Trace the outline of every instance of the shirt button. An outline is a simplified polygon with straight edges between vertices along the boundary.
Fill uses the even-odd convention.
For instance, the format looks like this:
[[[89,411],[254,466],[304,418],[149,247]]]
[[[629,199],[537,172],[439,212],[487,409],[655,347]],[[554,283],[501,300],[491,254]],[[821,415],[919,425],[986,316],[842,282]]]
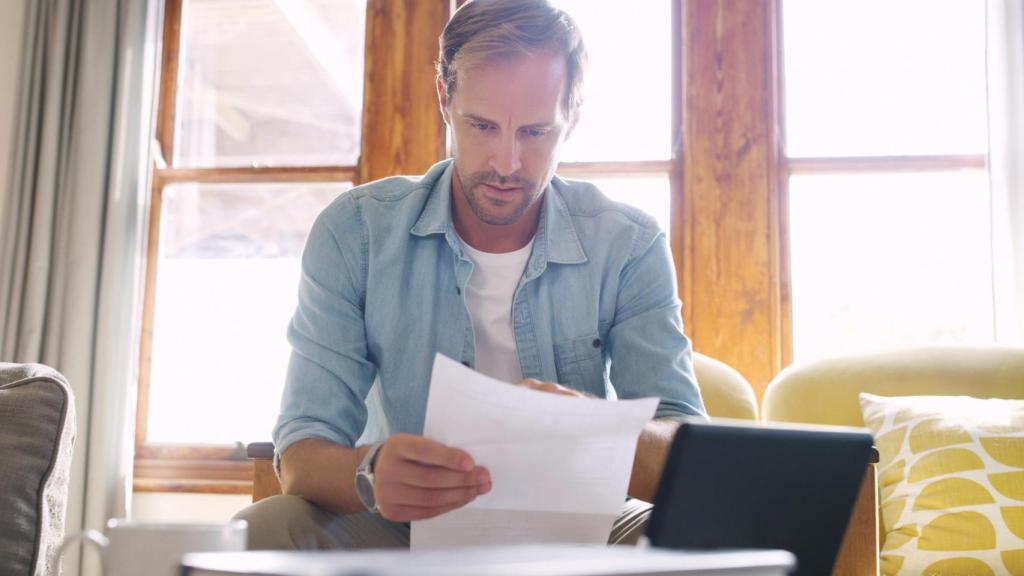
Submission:
[[[461,289],[460,287],[456,287],[456,290],[457,294],[461,295]]]
[[[602,343],[600,339],[594,339],[592,343],[592,346],[595,348],[600,348]]]

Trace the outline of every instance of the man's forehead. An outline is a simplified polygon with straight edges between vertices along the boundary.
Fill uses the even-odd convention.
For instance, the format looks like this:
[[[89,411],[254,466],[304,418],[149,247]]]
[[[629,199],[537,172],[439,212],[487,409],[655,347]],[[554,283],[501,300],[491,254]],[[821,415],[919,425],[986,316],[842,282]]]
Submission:
[[[545,49],[527,53],[520,52],[496,54],[482,60],[463,63],[458,72],[458,86],[490,81],[495,75],[504,77],[513,76],[518,73],[527,75],[537,82],[547,85],[565,86],[568,74],[568,67],[565,57],[557,51]]]
[[[521,124],[553,124],[564,119],[562,104],[566,87],[566,65],[564,57],[544,52],[530,55],[520,55],[491,59],[469,70],[460,71],[457,88],[452,96],[455,112],[466,117],[472,116],[494,122],[506,122],[510,117]]]

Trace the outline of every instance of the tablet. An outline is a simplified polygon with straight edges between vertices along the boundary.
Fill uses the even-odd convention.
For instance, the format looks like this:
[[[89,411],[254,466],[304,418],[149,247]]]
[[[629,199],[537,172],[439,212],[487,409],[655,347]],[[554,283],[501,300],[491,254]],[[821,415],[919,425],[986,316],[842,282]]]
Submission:
[[[652,546],[677,549],[763,548],[788,550],[797,557],[797,575],[818,576],[831,574],[872,452],[873,439],[865,429],[823,426],[745,424],[740,421],[721,423],[683,423],[675,436],[656,496],[655,504],[646,534]]]

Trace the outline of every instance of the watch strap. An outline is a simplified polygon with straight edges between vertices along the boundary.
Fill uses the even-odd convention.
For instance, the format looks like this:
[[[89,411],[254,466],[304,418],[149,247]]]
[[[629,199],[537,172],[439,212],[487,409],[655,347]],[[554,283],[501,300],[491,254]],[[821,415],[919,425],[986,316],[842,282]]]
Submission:
[[[377,457],[383,445],[383,442],[379,442],[372,445],[370,449],[364,457],[360,465],[360,469],[371,475],[375,473],[375,465]]]
[[[375,481],[375,466],[376,460],[383,443],[377,443],[372,445],[363,458],[356,471],[355,479],[357,491],[360,500],[366,509],[372,513],[379,513],[379,508],[373,493]],[[371,493],[364,493],[367,491]]]

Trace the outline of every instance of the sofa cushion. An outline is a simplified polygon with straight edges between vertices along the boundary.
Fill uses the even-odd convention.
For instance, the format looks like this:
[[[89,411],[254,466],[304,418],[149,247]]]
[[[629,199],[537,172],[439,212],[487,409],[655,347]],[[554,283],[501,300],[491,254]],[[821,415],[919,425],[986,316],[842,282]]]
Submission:
[[[75,429],[73,402],[69,387],[63,376],[54,370],[41,365],[0,363],[0,519],[0,574],[16,576],[38,576],[59,574],[57,553],[63,536],[70,467]]]
[[[957,346],[933,346],[852,355],[795,363],[776,376],[766,390],[762,406],[764,420],[854,426],[863,426],[858,394],[864,392],[885,396],[937,396],[969,394],[974,397],[1024,399],[1024,347],[994,346],[977,347]]]
[[[884,542],[881,552],[882,574],[1024,574],[1024,400],[984,399],[956,396],[884,397],[863,393],[860,397],[864,421],[874,434],[879,452],[878,478]]]
[[[707,413],[713,418],[727,418],[756,420],[758,416],[757,399],[750,384],[739,372],[726,364],[713,358],[694,352],[693,357],[694,371]]]

